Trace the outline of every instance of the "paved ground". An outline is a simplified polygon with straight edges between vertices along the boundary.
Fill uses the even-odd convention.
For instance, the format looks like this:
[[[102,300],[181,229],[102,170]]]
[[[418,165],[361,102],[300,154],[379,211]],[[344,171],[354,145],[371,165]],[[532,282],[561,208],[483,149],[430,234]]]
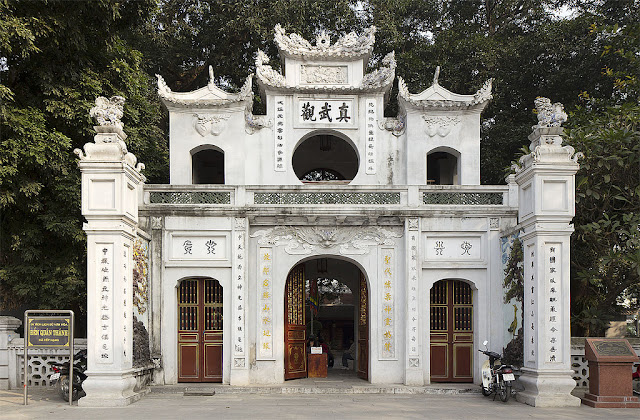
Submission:
[[[408,419],[426,418],[443,419],[521,419],[525,418],[538,419],[636,419],[640,418],[640,409],[595,409],[584,406],[576,408],[552,409],[530,407],[512,400],[506,403],[476,394],[446,395],[423,395],[373,394],[360,395],[330,394],[311,395],[307,394],[218,394],[211,396],[185,396],[181,393],[151,393],[135,404],[121,408],[98,408],[70,407],[59,398],[53,390],[35,390],[30,393],[30,403],[26,407],[22,405],[22,394],[18,391],[0,391],[0,419],[88,419],[92,420],[107,419],[175,419],[188,420],[217,418],[230,419],[274,419],[303,418],[342,419],[363,418]]]

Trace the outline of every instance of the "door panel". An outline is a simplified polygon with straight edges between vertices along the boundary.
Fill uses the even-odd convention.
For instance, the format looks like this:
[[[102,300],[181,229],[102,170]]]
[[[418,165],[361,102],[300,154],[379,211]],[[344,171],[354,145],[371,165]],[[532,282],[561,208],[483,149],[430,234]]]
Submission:
[[[473,382],[473,291],[467,283],[457,280],[442,280],[435,283],[430,294],[431,372],[431,379],[435,382]]]
[[[223,340],[222,313],[222,288],[217,280],[211,279],[189,279],[181,282],[178,291],[178,329],[178,382],[222,382],[222,344]]]
[[[358,322],[358,345],[357,368],[357,376],[368,381],[369,344],[369,339],[368,292],[367,283],[363,273],[361,271],[360,276],[360,298]]]
[[[292,269],[288,277],[285,292],[285,380],[300,378],[305,378],[307,374],[306,345],[305,304],[305,292],[304,265],[301,264]]]

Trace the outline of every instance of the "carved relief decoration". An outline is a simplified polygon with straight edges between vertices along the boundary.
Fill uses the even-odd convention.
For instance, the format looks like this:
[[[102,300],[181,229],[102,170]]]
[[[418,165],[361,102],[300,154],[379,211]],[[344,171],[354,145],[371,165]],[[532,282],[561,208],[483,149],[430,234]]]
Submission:
[[[302,83],[315,84],[347,84],[347,66],[331,66],[309,65],[301,65],[301,70],[300,74]]]
[[[424,128],[426,133],[429,137],[433,137],[437,135],[441,137],[446,137],[451,131],[454,127],[460,123],[460,117],[433,116],[423,115],[422,117],[425,122]]]
[[[400,113],[396,118],[385,117],[382,121],[378,120],[378,126],[381,130],[383,129],[389,131],[396,137],[398,137],[405,133],[406,126],[406,113]]]
[[[266,115],[254,115],[251,109],[247,108],[245,111],[245,132],[250,135],[263,128],[269,128],[273,126],[273,120],[268,118]]]
[[[213,134],[211,135],[217,136],[225,129],[227,124],[227,120],[230,118],[230,114],[194,114],[194,126],[197,132],[203,137],[208,134]]]
[[[267,64],[269,61],[269,57],[262,50],[258,50],[255,61],[256,67],[256,74],[261,81],[270,86],[277,87],[286,87],[286,81],[283,75],[276,71],[271,66]]]
[[[560,127],[563,123],[567,121],[567,116],[563,104],[559,102],[552,104],[549,98],[541,97],[537,97],[534,101],[538,122],[538,124],[532,127],[533,129],[545,127]]]
[[[402,231],[397,228],[384,228],[376,226],[360,227],[310,227],[276,226],[277,227],[257,231],[250,237],[258,237],[258,245],[284,245],[287,254],[310,254],[320,248],[338,247],[341,255],[359,255],[368,253],[371,246],[386,245],[394,245],[394,238],[402,238]]]
[[[95,101],[95,106],[90,111],[90,116],[96,119],[100,127],[101,126],[114,126],[120,129],[123,129],[123,124],[120,119],[123,117],[123,105],[125,101],[125,98],[118,96],[113,96],[110,98],[100,96]]]

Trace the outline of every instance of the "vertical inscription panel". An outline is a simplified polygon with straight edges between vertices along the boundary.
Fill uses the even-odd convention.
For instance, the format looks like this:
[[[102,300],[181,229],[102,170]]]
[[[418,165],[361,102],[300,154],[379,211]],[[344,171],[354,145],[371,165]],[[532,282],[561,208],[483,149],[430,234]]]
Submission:
[[[98,333],[99,351],[96,362],[103,364],[110,364],[114,362],[113,353],[113,301],[114,273],[115,269],[114,264],[114,243],[96,243],[96,254],[98,257],[97,272],[96,277],[98,280],[96,283],[96,296],[99,296],[99,329]]]
[[[545,363],[562,363],[564,360],[562,341],[563,315],[564,309],[562,306],[562,262],[561,258],[562,254],[562,243],[546,243],[544,249],[544,262],[546,294],[545,303],[545,346]]]
[[[286,123],[285,102],[285,96],[275,96],[275,115],[274,138],[274,170],[278,172],[282,172],[286,171],[285,162],[286,151],[285,134]]]
[[[235,218],[234,244],[233,262],[233,287],[232,291],[234,298],[234,305],[233,309],[234,315],[232,324],[233,328],[234,343],[233,347],[235,356],[244,356],[246,351],[245,334],[246,301],[245,286],[246,233],[245,229],[246,223],[244,218]],[[234,361],[234,367],[244,367],[244,359]]]
[[[380,273],[379,278],[382,284],[379,285],[379,302],[381,302],[380,327],[381,340],[380,353],[380,360],[394,360],[396,357],[396,336],[395,295],[395,274],[396,270],[395,253],[393,248],[381,248],[380,257]]]
[[[407,320],[408,354],[414,359],[411,367],[419,367],[419,362],[420,352],[419,348],[418,319],[419,308],[418,303],[418,257],[419,259],[418,240],[418,218],[414,219],[409,219],[408,224],[408,265],[408,270],[409,274],[407,288],[407,309],[408,307]]]
[[[527,243],[524,248],[524,326],[524,359],[526,367],[535,367],[537,339],[536,328],[537,328],[536,307],[537,298],[536,293],[537,282],[536,275],[536,251],[533,243]]]
[[[259,360],[273,360],[273,309],[272,305],[273,299],[273,278],[272,274],[273,266],[273,255],[271,247],[260,247],[258,254],[258,294],[257,298],[258,302],[257,338],[258,348],[257,355]]]
[[[366,122],[366,140],[365,144],[366,150],[365,157],[366,155],[366,174],[369,175],[376,174],[376,152],[377,154],[376,145],[376,120],[377,118],[376,99],[367,99],[365,112],[366,114],[365,118]]]

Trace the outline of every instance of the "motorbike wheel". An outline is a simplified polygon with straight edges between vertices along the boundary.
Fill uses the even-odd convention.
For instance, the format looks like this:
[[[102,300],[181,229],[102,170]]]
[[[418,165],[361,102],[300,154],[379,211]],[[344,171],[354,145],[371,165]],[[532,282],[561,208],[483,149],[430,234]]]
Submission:
[[[481,386],[482,394],[483,396],[487,396],[491,395],[491,393],[490,389],[486,388],[482,385]]]
[[[64,401],[69,402],[69,379],[68,375],[62,375],[58,380],[56,384],[56,389]],[[72,392],[72,400],[77,401],[80,397],[84,396],[84,392],[78,390],[80,387],[81,382],[80,378],[76,375],[74,375],[74,385]]]
[[[509,399],[511,395],[511,389],[512,389],[511,385],[505,385],[503,384],[500,389],[500,400],[503,402],[507,402]]]

